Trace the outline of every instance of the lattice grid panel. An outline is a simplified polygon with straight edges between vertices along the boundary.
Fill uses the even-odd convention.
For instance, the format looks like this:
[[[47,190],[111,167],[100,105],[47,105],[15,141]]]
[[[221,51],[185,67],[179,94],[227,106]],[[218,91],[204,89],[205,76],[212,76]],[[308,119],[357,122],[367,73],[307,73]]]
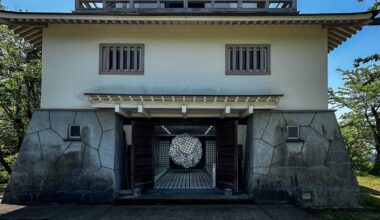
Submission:
[[[170,141],[168,140],[158,140],[157,142],[156,140],[155,153],[155,166],[158,167],[169,167],[170,163],[169,155]]]
[[[212,166],[213,163],[216,163],[216,141],[212,140],[207,140],[206,143],[206,165],[208,166]]]

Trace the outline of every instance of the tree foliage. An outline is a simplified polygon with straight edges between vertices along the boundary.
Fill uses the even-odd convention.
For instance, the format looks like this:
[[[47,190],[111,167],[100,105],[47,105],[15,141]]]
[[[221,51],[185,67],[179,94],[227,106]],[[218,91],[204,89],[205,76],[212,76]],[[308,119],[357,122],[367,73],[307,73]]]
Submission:
[[[34,110],[39,108],[40,98],[41,72],[41,55],[39,51],[35,49],[28,43],[21,39],[17,36],[5,26],[0,26],[0,129],[0,163],[7,172],[11,173],[10,161],[5,158],[14,155],[20,150],[27,126]]]
[[[348,153],[353,162],[356,171],[360,172],[365,173],[369,172],[373,167],[373,166],[369,159],[370,159],[372,155],[374,150],[373,135],[371,131],[366,125],[362,119],[362,115],[352,114],[346,114],[342,116],[340,121],[341,131],[348,149]]]
[[[380,174],[380,66],[374,62],[377,59],[371,57],[378,57],[378,55],[363,59],[356,59],[354,70],[339,70],[343,75],[344,87],[339,89],[335,92],[331,90],[330,94],[331,102],[337,107],[349,110],[341,118],[342,132],[345,138],[349,148],[349,150],[354,162],[358,166],[364,163],[373,148],[377,153],[376,161],[371,173]],[[370,63],[365,66],[366,63]]]

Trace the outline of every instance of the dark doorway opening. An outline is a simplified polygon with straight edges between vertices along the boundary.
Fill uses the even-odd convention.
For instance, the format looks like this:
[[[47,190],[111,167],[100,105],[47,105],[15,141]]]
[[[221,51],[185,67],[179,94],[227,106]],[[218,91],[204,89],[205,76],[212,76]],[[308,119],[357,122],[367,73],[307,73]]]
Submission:
[[[224,120],[220,119],[137,119],[129,122],[132,130],[130,137],[132,145],[128,145],[129,152],[125,158],[127,160],[125,169],[131,171],[124,173],[128,175],[127,179],[130,180],[131,192],[138,188],[144,191],[151,189],[156,190],[168,190],[172,192],[176,192],[176,190],[188,191],[195,190],[217,190],[231,189],[236,192],[241,192],[243,188],[242,184],[243,180],[242,171],[242,148],[238,144],[238,121],[233,119]],[[199,162],[194,166],[190,168],[184,168],[173,162],[169,155],[170,144],[175,136],[188,133],[190,136],[198,138],[202,145],[202,156]]]

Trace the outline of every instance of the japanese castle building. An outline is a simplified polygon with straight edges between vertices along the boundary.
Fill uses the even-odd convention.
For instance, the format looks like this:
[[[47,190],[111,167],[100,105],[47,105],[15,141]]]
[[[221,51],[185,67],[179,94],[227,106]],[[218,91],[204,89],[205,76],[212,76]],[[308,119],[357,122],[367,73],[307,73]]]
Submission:
[[[290,203],[305,207],[360,207],[360,192],[334,112],[328,109],[328,80],[327,76],[328,54],[367,25],[378,25],[377,12],[342,14],[303,14],[298,12],[296,0],[77,0],[73,13],[44,13],[0,11],[0,21],[42,52],[42,88],[41,109],[35,112],[31,121],[2,202],[9,203],[54,202],[111,203],[121,199],[138,198],[153,192],[177,193],[182,192],[209,192],[243,195],[258,203]],[[185,134],[196,139],[200,160],[191,162],[191,168],[184,168],[169,155],[173,139]],[[185,159],[192,155],[182,154]]]

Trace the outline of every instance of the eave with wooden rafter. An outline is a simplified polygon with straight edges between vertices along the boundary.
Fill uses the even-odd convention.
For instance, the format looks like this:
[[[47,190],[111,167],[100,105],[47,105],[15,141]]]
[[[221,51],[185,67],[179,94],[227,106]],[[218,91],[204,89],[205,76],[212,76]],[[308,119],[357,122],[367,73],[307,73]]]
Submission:
[[[21,37],[39,49],[42,49],[43,41],[43,29],[50,25],[85,24],[92,25],[101,24],[136,25],[246,25],[318,25],[328,30],[328,52],[332,51],[363,28],[366,25],[379,25],[377,16],[380,11],[365,12],[361,13],[337,14],[272,14],[258,13],[254,14],[241,12],[237,13],[215,14],[200,14],[192,13],[190,17],[187,13],[179,14],[180,13],[171,14],[169,13],[160,15],[141,12],[142,13],[105,14],[44,13],[16,12],[0,11],[0,23],[6,25]]]
[[[279,103],[283,95],[174,95],[166,94],[162,95],[154,94],[149,95],[129,94],[116,94],[94,93],[85,93],[93,108],[100,109],[104,108],[115,109],[115,112],[125,117],[166,118],[174,117],[193,118],[211,117],[230,118],[243,118],[251,114],[256,110],[269,109],[275,109]]]

